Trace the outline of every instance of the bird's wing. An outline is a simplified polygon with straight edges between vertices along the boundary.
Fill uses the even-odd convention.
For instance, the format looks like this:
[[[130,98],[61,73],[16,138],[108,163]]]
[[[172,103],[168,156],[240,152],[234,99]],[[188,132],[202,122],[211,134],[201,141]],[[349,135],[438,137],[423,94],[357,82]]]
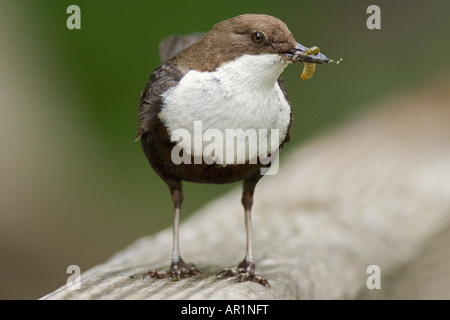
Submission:
[[[160,56],[160,61],[164,62],[169,60],[175,56],[183,50],[202,38],[205,33],[196,32],[198,33],[194,33],[186,35],[176,35],[166,38],[160,42],[159,46]]]
[[[162,94],[169,89],[177,85],[185,73],[170,62],[163,64],[154,71],[151,76],[141,95],[138,113],[138,123],[136,140],[139,140],[143,134],[152,130],[157,124],[159,120],[157,116],[161,109],[162,103]]]
[[[277,80],[279,86],[283,93],[285,98],[289,105],[290,107],[291,105],[288,96],[287,89],[284,81],[280,76]],[[290,117],[290,121],[287,130],[285,138],[281,144],[280,146],[280,150],[282,149],[285,143],[290,142],[290,134],[291,126],[293,118],[292,113],[292,109],[291,107]]]

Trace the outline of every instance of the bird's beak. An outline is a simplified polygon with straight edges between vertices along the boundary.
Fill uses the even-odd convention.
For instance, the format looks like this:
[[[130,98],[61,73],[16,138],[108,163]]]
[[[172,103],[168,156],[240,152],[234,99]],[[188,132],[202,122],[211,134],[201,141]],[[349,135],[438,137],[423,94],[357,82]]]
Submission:
[[[306,55],[308,48],[304,46],[297,42],[296,41],[296,46],[289,52],[288,53],[289,58],[295,63],[300,61],[301,62],[312,63],[321,64],[330,62],[332,60],[326,57],[324,54],[321,53]]]

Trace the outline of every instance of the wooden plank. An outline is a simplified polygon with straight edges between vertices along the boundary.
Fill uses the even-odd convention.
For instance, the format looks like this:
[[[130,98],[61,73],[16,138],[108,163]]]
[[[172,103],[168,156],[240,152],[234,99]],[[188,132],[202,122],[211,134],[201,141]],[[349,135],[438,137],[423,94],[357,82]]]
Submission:
[[[142,275],[150,269],[165,269],[169,265],[171,246],[171,230],[165,230],[155,235],[143,238],[102,264],[82,274],[80,290],[71,290],[65,286],[47,295],[42,299],[344,299],[380,297],[400,298],[409,290],[383,289],[390,286],[386,281],[402,283],[403,271],[419,263],[425,249],[444,252],[436,239],[444,228],[450,227],[450,106],[450,80],[444,78],[433,82],[433,87],[416,92],[406,92],[386,101],[380,102],[382,106],[357,117],[352,121],[301,147],[281,159],[280,172],[273,176],[264,177],[256,188],[253,214],[254,252],[258,274],[269,278],[271,289],[252,282],[238,283],[230,278],[216,278],[215,273],[223,267],[234,267],[244,257],[245,241],[244,219],[240,201],[240,190],[236,190],[211,203],[181,225],[181,253],[186,262],[193,262],[205,273],[204,277],[191,278],[176,282],[168,280],[142,279]],[[447,287],[436,289],[435,297],[450,299],[449,268],[440,268],[439,277],[433,281]],[[369,275],[365,272],[369,265],[378,265],[381,271],[381,290],[369,290],[365,284]],[[448,255],[431,255],[434,266],[450,262]],[[413,271],[407,282],[414,281],[418,274]],[[427,289],[428,297],[433,297],[433,287]],[[421,270],[431,269],[426,263]],[[411,292],[406,297],[415,298]]]

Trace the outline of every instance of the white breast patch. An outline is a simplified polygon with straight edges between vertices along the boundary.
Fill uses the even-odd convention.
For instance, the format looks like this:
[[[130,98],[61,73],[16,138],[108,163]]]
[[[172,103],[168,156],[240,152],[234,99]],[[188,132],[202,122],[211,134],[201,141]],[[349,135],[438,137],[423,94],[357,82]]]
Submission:
[[[267,54],[265,55],[245,55],[233,61],[224,64],[212,72],[200,72],[191,70],[182,78],[178,85],[166,91],[163,95],[163,106],[159,116],[171,135],[178,129],[182,129],[192,135],[192,139],[184,139],[179,142],[179,137],[172,135],[172,141],[183,147],[184,151],[194,155],[199,156],[203,149],[208,143],[204,141],[202,149],[193,148],[195,123],[198,132],[198,125],[200,120],[203,135],[209,128],[210,132],[222,133],[224,139],[231,130],[241,129],[245,132],[267,130],[266,141],[259,140],[261,146],[270,144],[271,130],[278,130],[278,141],[276,147],[284,140],[290,120],[290,107],[277,83],[277,79],[287,65],[277,54]],[[223,154],[218,153],[212,156],[217,163],[228,164],[227,153],[237,151],[229,148],[224,140]],[[243,157],[247,160],[254,158],[256,154],[253,148],[246,141],[246,153]]]

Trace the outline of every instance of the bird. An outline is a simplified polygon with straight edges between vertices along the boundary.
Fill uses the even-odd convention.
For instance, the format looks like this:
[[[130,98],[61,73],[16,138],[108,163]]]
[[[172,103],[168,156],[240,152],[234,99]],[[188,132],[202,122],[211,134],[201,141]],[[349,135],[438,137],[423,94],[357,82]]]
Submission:
[[[151,270],[143,275],[155,278],[169,278],[175,281],[203,273],[193,264],[187,264],[180,256],[179,227],[181,207],[183,200],[182,181],[212,184],[223,184],[242,181],[242,203],[244,211],[246,234],[246,251],[244,259],[234,268],[222,268],[216,276],[233,277],[238,281],[253,281],[269,287],[268,279],[257,275],[252,245],[252,223],[251,218],[255,187],[272,165],[271,156],[276,155],[290,139],[290,132],[293,117],[285,83],[280,75],[287,66],[295,62],[316,63],[327,63],[331,60],[321,53],[307,54],[308,48],[297,42],[285,23],[276,17],[263,14],[243,14],[217,23],[197,41],[163,63],[154,70],[141,94],[138,111],[137,138],[149,163],[156,173],[168,186],[174,207],[172,260],[169,269],[165,271]],[[196,133],[205,134],[208,130],[216,134],[214,139],[224,138],[231,129],[244,131],[244,154],[235,154],[236,146],[218,140],[215,150],[206,157],[202,148],[197,148],[194,142]],[[259,148],[251,150],[251,130],[264,130]],[[180,140],[180,132],[186,135]]]

